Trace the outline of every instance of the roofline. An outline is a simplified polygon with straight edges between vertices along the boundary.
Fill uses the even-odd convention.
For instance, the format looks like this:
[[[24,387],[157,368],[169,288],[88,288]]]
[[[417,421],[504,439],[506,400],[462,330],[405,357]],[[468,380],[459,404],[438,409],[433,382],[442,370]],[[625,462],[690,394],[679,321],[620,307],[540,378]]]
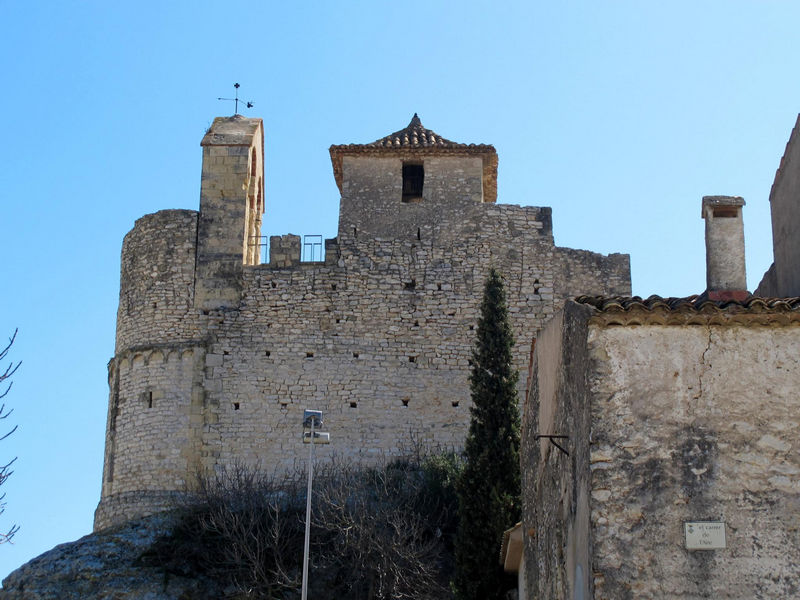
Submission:
[[[790,298],[767,298],[752,296],[742,301],[716,301],[710,299],[705,295],[682,298],[662,298],[658,296],[652,296],[646,299],[638,297],[622,297],[582,296],[566,302],[591,308],[590,323],[603,326],[656,325],[760,325],[775,326],[800,325],[800,297]]]

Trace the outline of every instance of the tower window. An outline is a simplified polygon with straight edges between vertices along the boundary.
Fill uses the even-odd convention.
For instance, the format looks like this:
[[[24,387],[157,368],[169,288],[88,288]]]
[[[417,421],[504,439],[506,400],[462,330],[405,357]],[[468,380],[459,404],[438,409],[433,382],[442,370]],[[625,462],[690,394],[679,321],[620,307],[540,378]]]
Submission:
[[[402,202],[420,202],[422,198],[424,179],[424,169],[422,164],[403,164],[402,169],[403,182],[402,193]]]

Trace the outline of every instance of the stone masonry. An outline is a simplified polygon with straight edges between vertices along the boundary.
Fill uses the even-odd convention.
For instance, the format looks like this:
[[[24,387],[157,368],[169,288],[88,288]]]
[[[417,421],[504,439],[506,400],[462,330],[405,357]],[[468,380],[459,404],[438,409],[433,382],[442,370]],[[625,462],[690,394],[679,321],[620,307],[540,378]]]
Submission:
[[[496,204],[497,154],[492,146],[454,143],[423,127],[416,115],[408,127],[371,144],[331,146],[331,158],[341,197],[338,236],[325,242],[324,262],[300,262],[298,236],[276,236],[271,239],[270,264],[258,264],[263,195],[263,129],[261,120],[237,116],[216,119],[204,138],[200,211],[166,210],[140,218],[123,242],[115,356],[109,362],[109,406],[102,494],[94,522],[97,529],[169,507],[174,495],[192,487],[198,474],[238,463],[281,472],[304,460],[301,426],[303,408],[323,409],[332,444],[319,448],[318,457],[373,461],[418,447],[461,447],[470,420],[468,374],[482,288],[490,266],[498,268],[505,276],[512,325],[519,334],[514,360],[522,372],[528,361],[527,337],[552,316],[563,299],[581,294],[630,294],[629,256],[618,254],[607,256],[554,246],[550,208]],[[528,384],[523,373],[520,390]]]
[[[798,452],[800,364],[800,300],[751,297],[744,301],[713,301],[702,295],[681,299],[652,297],[647,299],[582,297],[570,302],[539,334],[532,363],[533,376],[523,422],[523,524],[528,598],[568,599],[731,598],[796,598],[800,587],[800,456]],[[684,523],[696,521],[725,522],[727,546],[712,550],[688,550],[684,538]],[[560,450],[541,435],[567,435],[558,441],[569,454]]]

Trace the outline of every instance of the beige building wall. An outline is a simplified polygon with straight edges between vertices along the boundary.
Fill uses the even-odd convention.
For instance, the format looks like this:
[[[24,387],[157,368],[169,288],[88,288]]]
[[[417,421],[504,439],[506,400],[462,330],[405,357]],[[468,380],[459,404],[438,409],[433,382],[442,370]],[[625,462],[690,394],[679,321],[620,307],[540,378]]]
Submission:
[[[528,564],[540,565],[539,574],[529,570],[529,598],[578,598],[575,563],[569,557],[588,552],[586,598],[790,598],[800,589],[800,389],[800,304],[751,302],[722,309],[709,302],[703,311],[689,303],[669,309],[638,306],[631,300],[624,308],[609,302],[603,311],[570,302],[561,321],[552,322],[559,341],[552,344],[550,328],[538,339],[536,364],[540,378],[526,406],[523,472],[526,499],[524,526],[537,532],[526,540]],[[686,550],[683,523],[692,521],[721,521],[726,524],[727,548],[707,551]],[[545,423],[553,421],[552,431],[569,435],[567,456],[534,436],[549,429]],[[560,365],[555,374],[555,392],[541,393],[553,376],[552,361]]]

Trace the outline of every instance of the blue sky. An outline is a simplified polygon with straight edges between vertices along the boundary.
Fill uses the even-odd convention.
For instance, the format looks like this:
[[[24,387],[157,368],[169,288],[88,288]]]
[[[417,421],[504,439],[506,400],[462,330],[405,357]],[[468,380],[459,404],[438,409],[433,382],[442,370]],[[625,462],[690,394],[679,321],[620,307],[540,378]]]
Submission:
[[[214,116],[232,114],[232,107],[216,98],[231,95],[238,80],[242,97],[256,104],[244,114],[266,120],[266,210],[264,232],[335,235],[339,201],[327,149],[332,144],[369,142],[404,126],[417,111],[425,126],[454,141],[494,144],[499,154],[499,202],[552,207],[556,244],[604,252],[630,252],[634,294],[688,295],[705,289],[704,248],[700,203],[703,195],[743,195],[749,288],[753,289],[772,260],[768,193],[800,105],[800,48],[797,43],[800,3],[788,1],[694,0],[584,0],[504,2],[347,2],[61,2],[0,0],[3,138],[0,148],[0,336],[21,330],[12,357],[23,362],[8,400],[20,430],[0,444],[0,462],[17,454],[16,472],[3,488],[8,505],[0,526],[21,525],[14,544],[0,546],[0,578],[40,552],[89,532],[100,491],[107,400],[106,363],[113,356],[121,240],[139,216],[165,208],[198,208],[201,137]]]

